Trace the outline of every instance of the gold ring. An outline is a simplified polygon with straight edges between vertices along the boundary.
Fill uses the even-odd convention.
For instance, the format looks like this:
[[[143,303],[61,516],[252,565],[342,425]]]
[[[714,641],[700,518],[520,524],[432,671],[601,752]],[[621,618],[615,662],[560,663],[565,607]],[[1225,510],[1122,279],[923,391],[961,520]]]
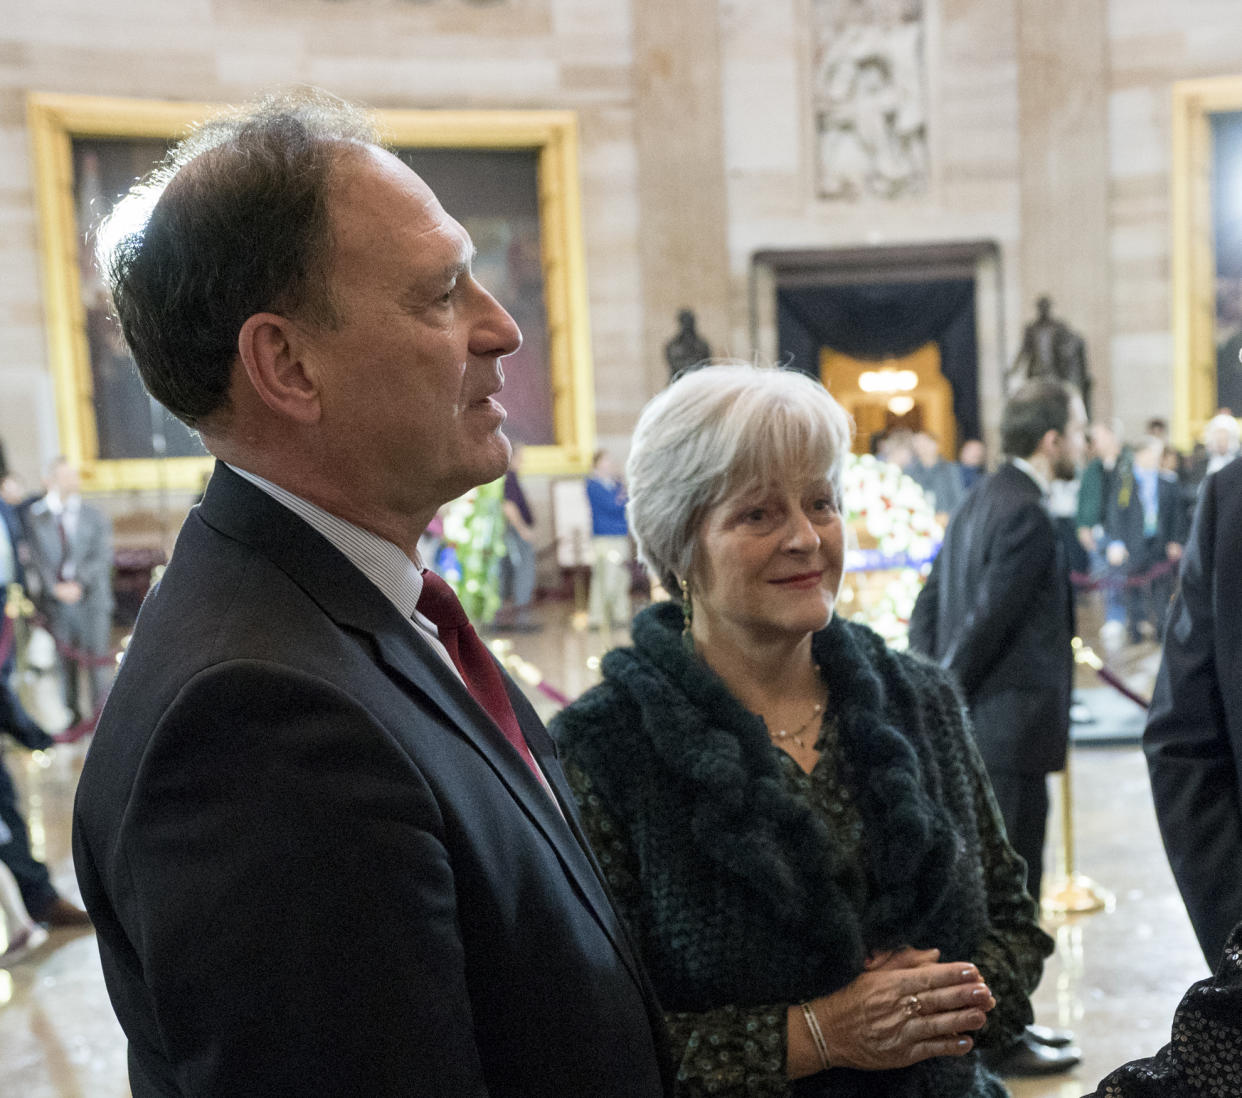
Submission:
[[[921,1015],[923,1012],[922,1004],[916,994],[912,994],[903,1001],[904,1011],[907,1016],[912,1016]]]

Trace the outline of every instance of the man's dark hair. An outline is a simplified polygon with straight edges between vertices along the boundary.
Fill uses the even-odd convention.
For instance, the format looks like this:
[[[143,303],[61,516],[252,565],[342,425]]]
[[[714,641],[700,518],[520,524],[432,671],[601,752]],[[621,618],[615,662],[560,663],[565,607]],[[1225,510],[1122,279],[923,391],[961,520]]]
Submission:
[[[1026,382],[1009,400],[1003,410],[1000,432],[1003,452],[1013,457],[1029,458],[1036,450],[1047,431],[1065,432],[1069,421],[1072,401],[1075,394],[1072,387],[1063,382],[1048,378],[1040,378]]]
[[[344,143],[379,144],[375,130],[365,113],[317,89],[271,96],[243,111],[210,120],[173,148],[158,167],[123,198],[99,232],[98,253],[126,340],[149,392],[171,412],[191,426],[227,405],[227,391],[241,326],[250,315],[265,311],[300,317],[330,328],[339,322],[327,283],[332,245],[327,197],[332,171]]]

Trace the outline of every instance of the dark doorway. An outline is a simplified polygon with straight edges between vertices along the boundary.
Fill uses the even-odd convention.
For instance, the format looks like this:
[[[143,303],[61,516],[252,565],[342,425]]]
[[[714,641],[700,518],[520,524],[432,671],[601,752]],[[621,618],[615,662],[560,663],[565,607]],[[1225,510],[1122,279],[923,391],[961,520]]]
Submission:
[[[950,384],[958,439],[981,437],[976,279],[980,260],[998,255],[994,241],[829,250],[773,251],[756,254],[755,262],[769,267],[775,281],[777,330],[781,360],[818,378],[822,351],[826,349],[859,359],[880,360],[901,358],[932,342],[939,350],[941,370]]]

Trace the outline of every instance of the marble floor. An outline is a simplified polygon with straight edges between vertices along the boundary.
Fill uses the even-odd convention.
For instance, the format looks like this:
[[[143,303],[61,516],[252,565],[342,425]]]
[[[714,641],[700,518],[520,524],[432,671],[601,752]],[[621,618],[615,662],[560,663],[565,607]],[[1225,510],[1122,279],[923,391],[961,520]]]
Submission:
[[[1013,1080],[1010,1085],[1017,1098],[1068,1098],[1092,1091],[1101,1077],[1123,1061],[1153,1052],[1167,1040],[1173,1010],[1187,985],[1207,974],[1161,850],[1140,750],[1132,741],[1077,746],[1072,755],[1074,867],[1110,895],[1108,907],[1099,913],[1046,919],[1058,945],[1036,996],[1038,1021],[1075,1030],[1083,1050],[1083,1062],[1074,1073],[1042,1080]],[[127,1095],[124,1039],[110,1010],[91,933],[55,931],[41,949],[0,973],[0,1094],[8,1098],[123,1098]],[[564,603],[542,607],[543,632],[513,636],[505,642],[515,670],[545,714],[556,710],[558,696],[577,694],[594,680],[600,654],[625,636],[586,632]],[[24,793],[35,846],[68,896],[76,896],[67,829],[75,783],[85,752],[85,743],[38,755],[10,749],[6,760]],[[1115,654],[1111,663],[1140,693],[1148,689],[1157,656],[1151,644]],[[1065,874],[1060,807],[1056,808],[1047,863],[1053,886]],[[1083,668],[1079,684],[1087,689],[1099,685],[1092,673]],[[1060,796],[1061,780],[1053,778],[1054,795]]]

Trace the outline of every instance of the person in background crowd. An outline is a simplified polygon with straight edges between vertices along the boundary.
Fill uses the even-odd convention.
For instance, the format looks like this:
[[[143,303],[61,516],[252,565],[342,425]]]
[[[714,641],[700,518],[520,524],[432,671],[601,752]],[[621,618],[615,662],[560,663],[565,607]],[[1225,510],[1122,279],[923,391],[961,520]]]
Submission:
[[[1105,619],[1101,627],[1101,640],[1105,647],[1115,651],[1121,647],[1125,637],[1126,605],[1122,574],[1109,565],[1105,552],[1106,547],[1104,526],[1106,501],[1110,498],[1116,479],[1123,474],[1132,459],[1129,449],[1122,445],[1120,427],[1115,421],[1097,421],[1088,429],[1091,457],[1083,470],[1079,487],[1076,537],[1088,556],[1088,572],[1095,582],[1102,585]]]
[[[81,499],[79,471],[63,457],[57,458],[48,469],[46,495],[29,506],[24,519],[35,605],[46,618],[60,654],[64,677],[66,703],[74,719],[89,717],[102,706],[115,668],[108,657],[113,603],[112,577],[113,555],[111,522],[103,511]],[[85,672],[92,692],[87,702],[80,698],[80,679]]]
[[[61,896],[53,884],[47,866],[33,857],[27,825],[20,811],[16,786],[3,761],[3,748],[0,744],[0,861],[14,879],[22,902],[31,919],[54,926],[90,926],[85,912]],[[54,741],[26,711],[11,683],[16,663],[15,638],[11,619],[0,616],[0,739],[5,733],[28,750],[46,750],[54,745]],[[16,516],[7,502],[0,501],[0,615],[11,584],[22,585],[25,577],[18,546],[19,534]],[[22,914],[10,916],[8,925],[9,949],[14,951],[12,961],[31,944],[30,922]]]
[[[595,452],[591,474],[586,479],[586,488],[592,519],[592,567],[588,608],[588,624],[591,628],[628,624],[630,617],[630,553],[625,487],[609,454],[602,449]]]
[[[74,863],[97,930],[107,988],[127,1038],[132,1098],[269,1098],[324,1094],[378,1098],[670,1098],[664,1021],[585,841],[551,741],[536,713],[475,633],[447,582],[423,567],[415,546],[439,507],[507,470],[502,360],[522,342],[516,323],[474,276],[472,238],[405,162],[379,146],[369,118],[322,91],[276,96],[201,125],[119,204],[103,234],[105,269],[128,344],[149,391],[198,432],[218,461],[202,503],[186,517],[165,575],[145,603],[81,774],[75,806]]]
[[[1205,449],[1205,459],[1195,475],[1196,486],[1207,476],[1221,469],[1238,455],[1240,448],[1240,434],[1238,421],[1233,415],[1225,412],[1220,412],[1209,420],[1204,429],[1203,438]]]
[[[896,428],[885,434],[878,444],[876,455],[879,459],[898,466],[904,471],[916,461],[913,440],[913,433],[905,428]]]
[[[960,503],[964,493],[960,471],[956,465],[942,458],[938,439],[928,431],[920,431],[914,435],[912,441],[914,460],[906,466],[904,472],[919,484],[940,520],[944,522]]]
[[[959,451],[958,467],[964,492],[968,492],[980,479],[987,475],[987,458],[985,445],[981,439],[967,439],[962,445]]]
[[[1179,521],[1180,528],[1188,533],[1191,525],[1199,486],[1192,482],[1191,458],[1166,442],[1161,464],[1162,471],[1172,476],[1177,484],[1180,510]]]
[[[505,554],[500,563],[500,585],[502,606],[492,625],[492,629],[522,632],[538,632],[542,627],[531,618],[537,575],[537,557],[535,545],[534,515],[519,478],[524,455],[524,445],[514,441],[512,458],[504,482],[503,514],[505,521],[504,540]]]
[[[1234,462],[1206,479],[1180,568],[1180,585],[1169,615],[1162,658],[1143,737],[1157,818],[1173,873],[1209,968],[1218,966],[1226,938],[1242,910],[1242,760],[1242,631],[1242,462]]]
[[[1158,640],[1162,637],[1174,579],[1171,566],[1180,559],[1185,538],[1184,513],[1177,478],[1160,468],[1165,444],[1154,436],[1146,436],[1135,448],[1132,459],[1114,480],[1105,502],[1105,551],[1108,564],[1125,578],[1127,636],[1132,645],[1142,642],[1144,626],[1149,624]]]
[[[636,427],[627,468],[630,525],[646,564],[675,599],[655,603],[634,618],[633,644],[603,657],[603,682],[565,709],[552,723],[591,838],[648,966],[672,1028],[681,1098],[769,1096],[1002,1096],[1005,1092],[975,1050],[1008,1044],[1032,1017],[1028,996],[1052,943],[1038,928],[1019,860],[1006,842],[962,706],[949,677],[927,662],[888,649],[877,634],[834,613],[845,553],[840,473],[851,442],[848,416],[819,383],[799,372],[728,364],[684,375],[646,406]]]
[[[1158,438],[1167,445],[1169,440],[1168,424],[1167,420],[1162,417],[1153,417],[1148,419],[1145,425],[1145,433],[1150,436]]]
[[[5,948],[0,954],[0,968],[7,967],[23,959],[47,941],[48,933],[44,928],[30,918],[24,906],[19,888],[13,875],[6,865],[0,860],[0,910],[3,914],[5,930]],[[9,841],[6,826],[0,820],[0,847]]]
[[[1072,573],[1086,574],[1089,567],[1089,558],[1077,535],[1077,515],[1081,481],[1079,476],[1071,480],[1054,478],[1049,487],[1047,507],[1064,554],[1068,570]]]
[[[19,523],[24,527],[26,513],[33,504],[43,497],[45,491],[42,487],[39,491],[29,492],[19,474],[11,471],[0,482],[0,499],[11,507]]]
[[[1086,419],[1081,398],[1061,381],[1038,379],[1026,383],[1006,402],[1001,423],[1002,446],[1009,459],[968,497],[950,522],[943,545],[912,611],[909,634],[910,649],[924,654],[955,675],[962,688],[1010,842],[1025,861],[1029,894],[1039,898],[1048,807],[1047,775],[1066,764],[1073,669],[1073,606],[1064,552],[1044,503],[1053,479],[1074,479],[1084,450]],[[1079,1060],[1078,1051],[1050,1044],[1048,1034],[1030,1029],[997,1056],[996,1068],[1006,1075],[1043,1074],[1067,1069]],[[1060,1044],[1069,1035],[1059,1034],[1050,1039]]]

